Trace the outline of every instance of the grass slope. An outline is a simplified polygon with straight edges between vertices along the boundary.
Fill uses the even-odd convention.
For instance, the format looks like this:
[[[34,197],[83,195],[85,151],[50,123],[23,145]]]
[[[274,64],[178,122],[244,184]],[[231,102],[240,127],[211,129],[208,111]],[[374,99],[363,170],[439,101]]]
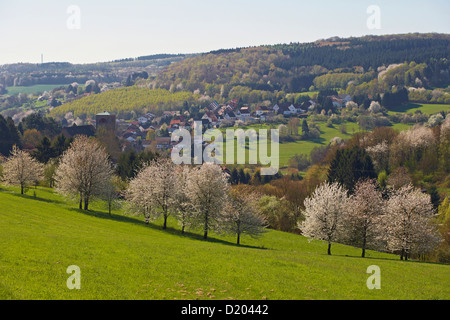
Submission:
[[[75,117],[83,114],[94,115],[100,112],[107,111],[117,115],[121,112],[137,112],[142,113],[150,111],[153,112],[159,112],[171,110],[180,110],[184,102],[195,103],[197,96],[189,92],[177,92],[173,93],[167,90],[161,89],[153,89],[143,88],[135,86],[131,86],[107,91],[102,93],[88,96],[62,105],[53,109],[50,114],[52,116],[60,116],[72,111]]]
[[[420,111],[425,114],[430,115],[438,113],[442,111],[446,112],[450,109],[450,105],[444,104],[430,104],[414,103],[410,103],[404,105],[400,107],[395,108],[392,110],[388,112],[388,114],[403,113],[410,113],[414,114],[416,111]]]
[[[347,133],[343,133],[339,130],[339,126],[327,127],[325,122],[320,122],[319,125],[321,135],[318,139],[310,140],[300,140],[292,142],[283,142],[279,144],[280,167],[287,167],[291,158],[297,154],[304,154],[309,155],[312,149],[318,147],[327,146],[333,138],[338,137],[345,139],[350,138],[353,134],[359,130],[358,124],[350,122],[345,122],[347,129]],[[278,128],[278,125],[271,126],[266,124],[257,124],[240,127],[228,128],[233,130],[242,129],[245,131],[252,129],[257,132],[261,129],[267,129],[270,137],[270,129],[274,129]],[[237,161],[237,142],[235,138],[235,164]],[[224,151],[224,161],[226,164],[226,144],[225,142],[223,147]],[[250,149],[246,148],[246,158],[248,163]],[[268,150],[270,155],[271,146],[269,140],[268,145]],[[226,130],[227,129],[221,129],[224,135]],[[299,134],[301,134],[301,126],[299,129]],[[248,148],[248,140],[246,145]]]
[[[46,91],[50,91],[56,88],[63,86],[67,86],[67,84],[52,84],[48,85],[41,85],[25,86],[7,87],[8,95],[20,94],[21,93],[31,94],[38,93],[42,93]]]
[[[204,242],[199,234],[193,233],[181,236],[175,221],[170,221],[169,230],[163,231],[158,223],[147,226],[138,219],[124,216],[117,212],[110,217],[102,211],[80,212],[47,189],[36,189],[37,199],[30,196],[21,196],[9,189],[2,189],[0,195],[0,299],[257,299],[285,299],[289,300],[306,299],[449,299],[450,266],[409,261],[401,263],[396,256],[369,251],[367,259],[359,258],[360,249],[334,244],[332,248],[334,256],[326,256],[326,244],[320,241],[309,242],[306,238],[296,235],[271,231],[258,240],[244,237],[243,246],[234,246],[234,238],[213,236],[210,240]],[[366,271],[369,265],[378,265],[381,269],[381,290],[369,290],[366,286],[368,275]],[[81,267],[81,290],[69,290],[66,286],[68,275],[66,270],[71,264]]]

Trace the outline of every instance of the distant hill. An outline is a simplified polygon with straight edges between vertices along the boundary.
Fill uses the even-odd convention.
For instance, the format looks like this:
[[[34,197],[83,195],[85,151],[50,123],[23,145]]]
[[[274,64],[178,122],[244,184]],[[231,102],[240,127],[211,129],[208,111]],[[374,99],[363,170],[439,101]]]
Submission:
[[[252,90],[297,92],[310,91],[310,87],[314,85],[314,79],[318,76],[330,73],[341,73],[354,74],[353,80],[361,82],[373,80],[376,76],[377,68],[395,63],[414,62],[418,64],[426,63],[429,69],[430,85],[439,86],[449,83],[450,35],[446,34],[404,34],[402,35],[370,36],[355,38],[334,38],[308,43],[297,43],[219,50],[189,58],[173,64],[164,69],[157,77],[156,87],[167,88],[171,86],[177,86],[183,90],[193,91],[198,89],[206,92],[211,96],[218,94],[227,95],[234,86],[245,86]]]
[[[0,65],[0,84],[4,87],[40,85],[61,84],[69,84],[76,82],[82,84],[88,80],[95,80],[98,82],[123,82],[131,73],[146,71],[150,76],[154,76],[164,68],[172,63],[180,61],[192,55],[175,54],[158,54],[133,58],[129,58],[106,62],[86,64],[74,64],[67,62],[49,62],[41,64],[23,63]]]
[[[199,101],[215,100],[222,104],[232,99],[253,108],[264,101],[277,102],[294,101],[300,94],[328,90],[342,91],[353,96],[373,96],[404,87],[426,88],[427,92],[417,91],[415,100],[425,103],[448,103],[450,79],[450,34],[405,34],[401,35],[370,36],[351,38],[329,38],[310,43],[293,43],[218,50],[196,55],[176,55],[160,54],[87,65],[74,65],[67,63],[50,63],[41,65],[19,64],[0,67],[5,82],[5,74],[16,72],[17,76],[13,83],[43,81],[42,77],[59,82],[64,75],[64,81],[71,82],[75,79],[96,79],[100,82],[122,81],[135,72],[148,70],[149,78],[139,82],[139,86],[147,88],[130,88],[114,90],[97,96],[83,98],[54,109],[52,115],[61,115],[69,111],[81,114],[91,114],[98,111],[159,111],[180,109],[184,102],[190,103]],[[436,87],[446,91],[439,94],[440,100],[432,99],[432,92]],[[153,92],[149,89],[163,89]]]
[[[193,93],[187,92],[180,92],[172,93],[163,89],[154,89],[142,88],[135,86],[130,87],[126,87],[108,91],[98,94],[88,96],[60,106],[53,109],[50,114],[52,116],[62,116],[68,112],[73,112],[75,117],[83,114],[88,115],[94,115],[100,112],[106,111],[111,112],[120,116],[124,113],[137,112],[141,114],[147,112],[162,113],[162,111],[179,110],[185,102],[190,103],[195,102],[197,98]]]

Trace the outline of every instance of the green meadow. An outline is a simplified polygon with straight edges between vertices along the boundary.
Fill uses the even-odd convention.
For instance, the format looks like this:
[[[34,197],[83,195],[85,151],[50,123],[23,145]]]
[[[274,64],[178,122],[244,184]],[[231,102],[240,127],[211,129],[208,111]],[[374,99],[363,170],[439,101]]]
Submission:
[[[8,95],[20,94],[21,93],[31,94],[38,93],[42,93],[46,91],[50,91],[54,89],[65,85],[63,84],[54,84],[50,85],[41,85],[25,86],[7,87]]]
[[[346,133],[342,133],[339,129],[339,125],[335,125],[332,127],[327,127],[325,122],[320,122],[319,125],[321,135],[318,139],[308,140],[300,140],[292,142],[281,142],[279,145],[280,163],[280,167],[284,167],[288,166],[289,159],[298,154],[305,154],[309,155],[313,148],[323,146],[327,146],[333,138],[338,137],[345,139],[349,138],[360,129],[357,123],[347,122],[345,124],[347,131]],[[257,124],[236,128],[230,128],[235,130],[240,129],[247,130],[252,129],[257,132],[261,129],[267,129],[270,137],[270,129],[275,129],[279,126],[271,126],[264,124]],[[246,142],[246,159],[248,159],[250,150],[248,140]],[[237,157],[237,143],[235,138],[235,164]],[[226,144],[225,142],[223,147],[224,151],[224,160],[226,163]],[[271,145],[270,139],[268,142],[268,152],[270,156]],[[301,128],[299,128],[299,134],[301,134]],[[222,133],[227,129],[221,129]]]
[[[76,204],[69,203],[49,189],[31,189],[22,197],[16,188],[2,188],[0,194],[0,299],[143,299],[147,300],[200,299],[300,300],[311,299],[450,299],[450,266],[412,261],[400,261],[398,256],[370,251],[367,258],[360,258],[360,249],[337,244],[332,245],[332,257],[326,254],[327,244],[320,241],[310,242],[302,236],[274,231],[269,231],[258,239],[244,237],[241,246],[236,246],[234,237],[214,234],[207,241],[202,240],[201,233],[193,230],[183,236],[175,220],[170,220],[168,230],[162,230],[161,220],[147,225],[138,217],[127,216],[121,211],[115,211],[110,217],[100,204],[93,205],[93,211],[85,212],[76,209]],[[371,290],[367,289],[367,268],[373,265],[379,266],[381,271],[381,290]],[[81,274],[81,290],[68,290],[66,283],[68,277],[67,268],[72,265],[79,266]]]
[[[320,138],[312,140],[302,140],[291,142],[283,142],[279,144],[280,152],[280,167],[283,168],[288,166],[289,159],[298,154],[304,154],[309,155],[313,148],[328,145],[333,138],[338,137],[343,139],[347,139],[360,130],[358,123],[345,121],[344,124],[347,131],[343,134],[340,129],[340,125],[333,125],[333,127],[327,127],[326,123],[319,120]],[[387,114],[392,115],[396,113],[413,113],[419,110],[421,112],[429,115],[437,113],[441,111],[447,111],[450,109],[450,105],[440,104],[419,104],[411,103],[404,106],[396,108],[396,112],[390,110]],[[240,129],[247,130],[254,129],[257,133],[259,129],[267,129],[270,135],[270,129],[274,129],[278,128],[278,125],[261,124],[253,124],[237,128],[230,128],[235,130]],[[392,123],[392,128],[401,131],[407,130],[414,126],[412,124],[396,123]],[[248,141],[246,143],[246,159],[248,159],[249,154]],[[224,154],[226,154],[226,145],[224,145]],[[226,128],[220,130],[225,133]],[[298,131],[301,135],[301,126]],[[270,150],[270,140],[269,142],[268,150]],[[235,151],[235,160],[237,155]]]
[[[430,104],[414,103],[410,103],[403,106],[395,108],[394,109],[393,111],[389,111],[388,114],[403,113],[413,113],[413,114],[418,111],[419,111],[425,114],[430,115],[441,112],[442,111],[446,112],[450,109],[450,105],[444,104]]]

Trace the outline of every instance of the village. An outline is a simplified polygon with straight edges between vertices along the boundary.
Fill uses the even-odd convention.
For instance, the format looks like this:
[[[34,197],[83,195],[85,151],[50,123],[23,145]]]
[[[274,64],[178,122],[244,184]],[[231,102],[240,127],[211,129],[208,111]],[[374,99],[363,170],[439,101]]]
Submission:
[[[195,121],[201,122],[204,128],[220,128],[239,127],[254,124],[274,123],[281,118],[289,118],[294,117],[305,120],[314,111],[318,100],[311,99],[300,104],[289,103],[275,104],[271,106],[258,105],[253,112],[248,106],[240,107],[237,100],[230,100],[225,104],[221,105],[215,101],[211,102],[200,114],[202,118],[198,119],[191,118],[188,112],[172,111],[165,111],[159,116],[150,112],[142,115],[133,120],[117,119],[115,115],[106,111],[98,114],[93,118],[87,118],[84,125],[76,125],[63,127],[63,135],[68,138],[78,135],[94,136],[97,130],[102,127],[114,131],[117,137],[122,140],[122,149],[130,148],[139,151],[149,148],[162,151],[171,149],[176,142],[172,142],[171,135],[177,129],[192,130]],[[334,107],[338,109],[345,107],[346,103],[352,101],[351,96],[344,94],[330,96]]]

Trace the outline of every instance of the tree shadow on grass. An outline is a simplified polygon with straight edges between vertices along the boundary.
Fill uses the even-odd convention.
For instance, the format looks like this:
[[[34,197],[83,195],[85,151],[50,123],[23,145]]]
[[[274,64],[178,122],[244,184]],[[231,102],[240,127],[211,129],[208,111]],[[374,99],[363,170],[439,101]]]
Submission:
[[[380,257],[369,257],[367,256],[363,258],[363,257],[355,255],[341,254],[333,254],[330,256],[339,257],[350,258],[354,259],[363,260],[378,260],[393,261],[397,261],[397,258],[393,257],[394,258]],[[329,256],[325,253],[322,255],[327,256]],[[400,257],[398,257],[398,261],[400,261]]]
[[[181,234],[181,230],[172,227],[168,227],[165,229],[153,223],[146,224],[146,223],[137,219],[123,215],[109,214],[101,211],[91,210],[87,211],[74,208],[69,208],[68,210],[79,213],[89,216],[113,221],[127,223],[131,223],[139,226],[146,227],[150,228],[157,231],[162,231],[172,235],[188,238],[194,240],[207,242],[211,243],[215,243],[241,248],[249,248],[254,249],[267,250],[267,248],[260,247],[240,244],[240,245],[230,242],[212,237],[208,237],[206,241],[202,235],[187,231]]]
[[[23,194],[12,192],[7,191],[9,190],[1,189],[0,187],[0,192],[7,192],[11,195],[17,197],[29,200],[39,201],[41,202],[59,204],[64,204],[64,202],[59,200],[52,200],[39,197],[38,195],[34,196],[34,195]]]
[[[307,141],[322,145],[324,145],[328,143],[328,142],[325,138],[321,137],[318,138],[306,140],[302,140],[305,141]],[[325,133],[321,131],[321,134],[323,134]]]
[[[408,258],[408,260],[401,260],[399,255],[391,254],[394,255],[392,258],[384,257],[373,257],[369,256],[363,257],[354,255],[340,254],[334,254],[331,256],[350,258],[362,260],[380,260],[397,262],[414,263],[434,264],[439,265],[445,265],[447,264],[436,262],[428,261],[424,261]],[[327,256],[327,253],[322,255]]]
[[[391,108],[390,107],[389,111],[403,113],[410,111],[412,109],[417,109],[421,107],[422,107],[422,105],[413,103],[408,103],[410,104],[404,104],[400,106]]]

